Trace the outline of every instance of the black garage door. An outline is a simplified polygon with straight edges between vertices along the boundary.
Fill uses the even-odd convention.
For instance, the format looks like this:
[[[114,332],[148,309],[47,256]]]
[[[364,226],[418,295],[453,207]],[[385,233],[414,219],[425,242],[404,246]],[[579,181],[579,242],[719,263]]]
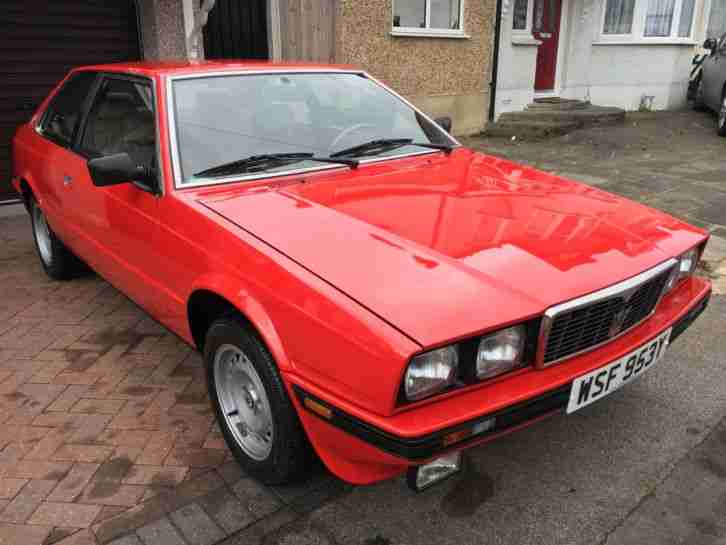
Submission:
[[[266,0],[217,0],[213,9],[210,11],[208,21],[203,31],[205,58],[210,59],[268,59],[268,48]]]
[[[0,200],[10,197],[12,189],[9,183],[11,168],[10,142],[16,127],[28,119],[33,109],[70,68],[80,65],[137,60],[141,57],[136,9],[134,0],[3,0],[0,9],[0,73],[2,80],[0,92]]]

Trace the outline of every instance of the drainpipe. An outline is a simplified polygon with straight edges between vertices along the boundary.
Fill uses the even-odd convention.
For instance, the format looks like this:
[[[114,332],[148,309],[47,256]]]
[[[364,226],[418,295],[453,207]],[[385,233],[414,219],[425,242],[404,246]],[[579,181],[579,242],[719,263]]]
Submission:
[[[493,122],[495,116],[496,96],[496,92],[498,80],[498,73],[499,59],[502,18],[503,0],[497,0],[496,3],[495,26],[494,39],[494,46],[492,64],[492,74],[490,84],[490,99],[488,117],[489,122]]]

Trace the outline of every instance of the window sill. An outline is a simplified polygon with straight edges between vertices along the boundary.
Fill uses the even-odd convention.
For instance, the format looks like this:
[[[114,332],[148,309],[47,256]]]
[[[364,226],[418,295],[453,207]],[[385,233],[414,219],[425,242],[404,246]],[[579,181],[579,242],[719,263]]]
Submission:
[[[542,44],[542,42],[531,35],[521,35],[513,34],[511,38],[511,42],[513,45],[532,46],[538,46]]]
[[[619,45],[635,45],[639,46],[646,45],[661,45],[684,46],[692,47],[697,45],[696,41],[689,39],[656,38],[655,38],[640,38],[629,40],[624,39],[602,40],[595,40],[592,45],[596,46]]]
[[[471,39],[470,35],[466,34],[462,31],[441,31],[425,29],[417,29],[405,30],[397,28],[390,31],[390,35],[394,37],[415,37],[438,38],[461,39]]]

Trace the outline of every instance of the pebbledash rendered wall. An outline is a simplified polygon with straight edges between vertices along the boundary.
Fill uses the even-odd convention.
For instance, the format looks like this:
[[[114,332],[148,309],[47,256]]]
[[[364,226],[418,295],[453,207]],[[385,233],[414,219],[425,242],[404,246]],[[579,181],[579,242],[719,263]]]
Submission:
[[[139,21],[143,47],[144,58],[148,60],[173,59],[186,59],[186,46],[183,15],[182,0],[136,0],[139,13]]]
[[[391,36],[392,22],[392,0],[338,0],[335,24],[335,62],[360,66],[411,101],[431,116],[451,116],[453,121],[453,133],[463,135],[479,132],[487,123],[494,28],[495,0],[465,0],[464,31],[467,37],[461,38],[407,37]]]

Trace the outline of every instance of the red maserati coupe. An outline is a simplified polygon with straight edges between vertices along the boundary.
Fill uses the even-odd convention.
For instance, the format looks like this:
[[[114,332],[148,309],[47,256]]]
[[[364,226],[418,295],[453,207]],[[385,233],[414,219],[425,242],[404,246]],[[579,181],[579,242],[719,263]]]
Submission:
[[[285,482],[305,471],[313,448],[332,472],[352,483],[369,483],[407,473],[410,485],[419,490],[458,470],[461,451],[531,424],[557,412],[572,413],[612,393],[654,366],[670,345],[705,308],[711,291],[708,281],[693,274],[707,240],[706,232],[658,211],[597,189],[465,148],[447,132],[445,120],[436,121],[361,70],[337,66],[204,61],[204,63],[95,65],[72,71],[16,133],[13,144],[14,183],[30,214],[41,266],[53,279],[70,279],[85,263],[204,355],[211,401],[226,441],[243,468],[267,483]]]

